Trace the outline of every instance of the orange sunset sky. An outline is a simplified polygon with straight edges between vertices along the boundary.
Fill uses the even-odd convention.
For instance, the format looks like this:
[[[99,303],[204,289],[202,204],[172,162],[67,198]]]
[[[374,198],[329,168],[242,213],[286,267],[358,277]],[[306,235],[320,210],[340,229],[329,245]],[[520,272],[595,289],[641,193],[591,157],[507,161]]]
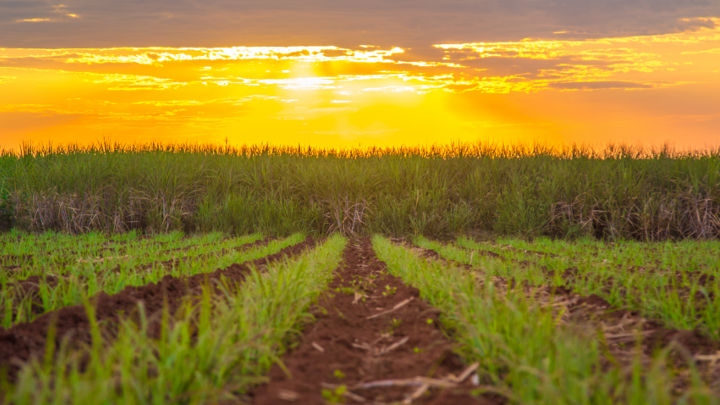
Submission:
[[[82,0],[78,1],[0,0],[0,149],[17,149],[21,143],[86,144],[107,140],[123,142],[260,143],[333,147],[422,145],[481,141],[499,143],[536,142],[558,145],[574,143],[599,146],[612,142],[655,147],[668,143],[681,150],[720,147],[720,1],[625,0],[389,1],[270,1],[188,0],[136,1]]]

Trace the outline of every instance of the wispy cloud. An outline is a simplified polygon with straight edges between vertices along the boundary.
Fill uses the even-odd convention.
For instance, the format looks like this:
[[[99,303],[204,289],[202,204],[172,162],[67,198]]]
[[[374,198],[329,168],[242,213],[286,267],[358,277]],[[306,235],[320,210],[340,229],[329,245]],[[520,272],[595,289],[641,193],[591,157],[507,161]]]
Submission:
[[[654,87],[648,84],[619,81],[593,81],[583,82],[579,81],[577,82],[561,82],[551,83],[550,87],[561,89],[587,90],[588,89],[645,89]]]
[[[294,45],[323,44],[350,47],[370,43],[385,47],[396,46],[411,48],[437,43],[467,43],[481,40],[496,41],[555,35],[579,39],[600,37],[656,34],[710,23],[698,17],[720,15],[720,3],[713,1],[654,1],[649,8],[647,0],[457,0],[439,2],[435,0],[367,0],[363,1],[305,0],[300,3],[295,0],[151,0],[65,0],[62,4],[45,0],[7,0],[0,3],[0,40],[4,46],[23,47],[100,47],[161,45],[174,46],[228,46],[240,44],[273,45]],[[60,24],[47,24],[30,30],[14,21],[34,18],[48,18],[66,22],[73,22],[72,26]]]
[[[468,90],[509,92],[514,91],[535,91],[545,89],[587,90],[613,88],[652,88],[684,83],[690,80],[707,80],[708,75],[712,73],[714,61],[696,57],[701,54],[712,54],[720,45],[720,18],[710,17],[683,21],[696,21],[700,23],[687,26],[685,31],[654,35],[621,37],[608,37],[579,40],[541,39],[526,39],[519,41],[462,43],[458,44],[439,44],[434,46],[443,51],[442,60],[465,67],[456,83]]]
[[[117,83],[110,88],[129,90],[175,87],[190,83],[215,84],[221,86],[270,86],[286,90],[309,89],[337,89],[348,92],[348,87],[393,90],[412,88],[418,94],[437,89],[455,92],[475,91],[498,94],[552,90],[646,89],[671,86],[686,83],[690,80],[704,80],[718,68],[711,58],[720,48],[720,18],[709,17],[682,21],[699,21],[685,31],[643,36],[593,38],[581,40],[546,39],[528,39],[508,41],[437,44],[433,46],[438,52],[430,59],[420,59],[416,49],[411,52],[399,47],[360,46],[355,48],[332,46],[314,46],[201,48],[197,47],[107,48],[0,50],[0,66],[72,71],[94,73],[101,81]],[[393,81],[379,85],[368,85],[372,82]],[[364,84],[352,84],[363,79]]]
[[[75,20],[80,18],[79,14],[70,11],[67,5],[60,3],[56,4],[53,4],[46,8],[35,7],[35,13],[40,13],[46,15],[41,17],[36,17],[16,18],[13,22],[20,23],[39,23],[58,22],[70,20]]]
[[[15,22],[20,23],[33,23],[50,22],[54,20],[50,18],[24,18],[22,19],[16,19]]]
[[[251,60],[292,60],[306,62],[342,61],[364,63],[398,63],[388,57],[405,52],[402,48],[396,47],[389,49],[348,49],[330,46],[248,47],[247,45],[221,48],[120,48],[104,49],[79,49],[71,51],[76,55],[67,59],[67,63],[84,63],[91,64],[114,63],[132,63],[144,65],[157,65],[171,62],[194,61],[228,61]]]
[[[502,40],[443,41],[422,45],[343,45],[318,41],[327,45],[172,47],[0,48],[0,127],[17,137],[66,134],[69,140],[107,134],[140,139],[199,137],[207,141],[227,136],[241,142],[261,142],[269,136],[278,143],[320,138],[316,145],[353,144],[363,136],[376,143],[389,138],[395,144],[463,140],[493,139],[502,141],[543,139],[579,141],[649,139],[661,142],[693,129],[682,141],[717,138],[716,106],[720,104],[717,55],[720,48],[720,17],[690,17],[679,20],[663,32],[641,35],[578,35],[576,30],[548,27],[544,35],[524,39]],[[81,25],[96,17],[89,3],[68,1],[68,6],[45,9],[49,18],[61,18]],[[83,14],[82,19],[73,19],[71,9]],[[43,117],[41,128],[29,121]],[[138,1],[134,7],[153,8]],[[38,24],[38,28],[65,24]]]
[[[77,19],[81,17],[78,14],[68,11],[68,6],[64,4],[57,4],[52,6],[52,9],[55,14],[72,19]]]

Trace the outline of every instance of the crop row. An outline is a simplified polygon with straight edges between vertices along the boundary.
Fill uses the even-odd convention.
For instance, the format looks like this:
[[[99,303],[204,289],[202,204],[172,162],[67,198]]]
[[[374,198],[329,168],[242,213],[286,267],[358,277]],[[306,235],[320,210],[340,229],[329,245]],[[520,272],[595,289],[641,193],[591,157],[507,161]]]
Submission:
[[[506,240],[483,244],[464,237],[448,245],[418,236],[414,246],[396,244],[386,237],[374,236],[372,246],[379,259],[385,262],[389,272],[420,291],[421,298],[440,310],[443,329],[459,342],[458,351],[467,363],[478,363],[474,393],[501,402],[532,404],[624,404],[718,403],[717,387],[707,383],[707,368],[698,368],[692,359],[699,351],[688,351],[690,358],[678,357],[674,347],[653,346],[641,339],[646,332],[657,332],[657,328],[634,314],[613,315],[613,309],[566,291],[568,287],[584,295],[615,290],[616,273],[633,273],[631,287],[652,290],[651,285],[635,280],[644,272],[628,272],[627,258],[642,254],[631,266],[659,267],[684,266],[688,259],[682,257],[690,246],[666,247],[594,244],[596,249],[563,246],[552,241],[529,242]],[[165,257],[152,261],[155,267],[131,266],[122,273],[137,286],[155,282],[170,274],[179,282],[166,287],[180,286],[183,279],[204,280],[197,288],[184,287],[179,303],[137,307],[138,316],[114,315],[100,320],[86,290],[75,303],[84,303],[89,319],[87,347],[66,340],[56,347],[49,337],[45,354],[24,365],[11,384],[0,379],[0,389],[9,403],[212,403],[251,400],[251,389],[264,381],[267,372],[291,346],[309,316],[309,307],[328,286],[347,240],[335,234],[316,248],[285,261],[268,263],[261,269],[254,268],[238,278],[224,278],[222,270],[207,278],[210,271],[265,256],[303,240],[303,235],[297,234],[244,249],[242,243],[260,239],[260,235],[223,239],[212,245],[165,252],[196,258],[166,261]],[[713,274],[712,259],[696,262],[706,274]],[[99,280],[116,277],[112,267],[97,273]],[[603,283],[592,289],[593,272],[601,273]],[[363,286],[372,280],[359,278],[347,281],[353,286]],[[374,258],[364,255],[359,266],[367,266]],[[106,328],[109,319],[118,321],[110,334]],[[89,273],[74,282],[89,285]],[[105,292],[121,291],[108,281]],[[354,300],[365,298],[350,287]],[[644,294],[626,288],[625,295]],[[429,248],[440,256],[428,259]],[[58,285],[73,276],[57,277]],[[338,392],[338,400],[349,399]],[[605,256],[614,251],[619,257]]]
[[[140,236],[136,230],[109,235],[99,232],[91,232],[80,234],[70,234],[62,232],[48,231],[41,233],[29,233],[14,229],[0,235],[0,257],[11,256],[29,256],[53,254],[89,254],[122,245],[135,243],[163,245],[177,243],[186,236],[180,231],[176,231],[155,234],[151,236]]]
[[[420,246],[433,249],[445,258],[480,267],[486,273],[538,285],[565,286],[583,295],[596,294],[617,307],[637,310],[647,317],[660,320],[669,327],[681,329],[696,329],[715,339],[720,339],[720,285],[708,277],[717,277],[718,259],[710,249],[703,249],[704,255],[688,255],[687,251],[693,248],[692,244],[676,246],[667,242],[651,248],[646,244],[631,243],[609,246],[598,242],[592,244],[597,250],[587,248],[584,243],[554,242],[555,248],[548,249],[544,240],[534,244],[524,243],[513,249],[488,243],[479,243],[466,238],[459,238],[458,245],[445,244],[418,237],[415,242]],[[712,242],[694,242],[708,244]]]
[[[223,283],[221,289],[225,293],[217,294],[217,287],[206,285],[200,294],[191,296],[173,313],[164,313],[158,331],[151,326],[151,316],[141,317],[139,322],[122,321],[112,339],[106,339],[97,323],[92,324],[92,343],[80,355],[63,345],[44,359],[37,359],[23,367],[14,384],[3,386],[7,401],[15,404],[32,403],[64,404],[69,403],[209,403],[242,399],[248,389],[258,382],[276,360],[285,341],[307,315],[308,306],[319,293],[325,289],[339,260],[345,240],[336,235],[316,249],[290,260],[268,265],[263,271],[252,271],[241,285]]]
[[[720,152],[696,153],[650,152],[617,147],[598,152],[579,148],[557,151],[535,147],[496,148],[491,145],[458,145],[450,148],[422,149],[331,151],[265,147],[237,150],[176,145],[165,147],[156,146],[25,149],[20,156],[0,153],[0,195],[7,196],[0,203],[0,227],[14,226],[31,231],[60,230],[76,234],[95,230],[117,233],[132,230],[166,232],[170,230],[215,231],[246,233],[286,234],[299,231],[322,234],[335,230],[400,235],[424,234],[439,237],[468,232],[487,231],[500,234],[545,235],[556,237],[590,236],[614,239],[658,240],[684,238],[704,239],[720,237]]]
[[[668,404],[688,401],[692,403],[716,403],[718,398],[693,372],[693,365],[670,363],[667,350],[648,355],[641,346],[634,350],[631,339],[628,349],[618,350],[622,345],[612,345],[595,329],[603,326],[584,321],[566,318],[563,309],[567,300],[538,294],[517,284],[507,283],[497,277],[498,271],[483,271],[493,266],[481,266],[482,272],[469,271],[460,265],[454,266],[438,260],[428,260],[409,248],[392,244],[387,238],[375,237],[373,242],[379,257],[387,263],[389,270],[420,290],[422,297],[442,311],[444,324],[462,344],[461,350],[467,362],[479,362],[480,392],[498,394],[513,403],[534,404],[648,404]],[[684,379],[680,388],[675,380],[680,377]]]
[[[245,249],[244,245],[256,241],[261,237],[257,234],[248,236],[226,239],[218,243],[196,247],[191,246],[185,250],[156,255],[141,249],[132,256],[128,255],[110,260],[82,262],[76,263],[58,275],[48,274],[29,280],[4,284],[0,296],[0,307],[3,315],[2,324],[5,328],[17,323],[30,321],[42,313],[78,303],[100,292],[111,294],[118,292],[128,286],[136,286],[155,282],[168,275],[178,277],[207,272],[224,267],[236,262],[243,262],[274,253],[287,246],[297,243],[303,239],[302,234],[295,234],[287,238],[272,241],[266,245]]]
[[[17,243],[9,244],[13,247],[4,249],[10,253],[0,256],[0,268],[4,270],[0,276],[0,281],[19,280],[35,275],[48,274],[59,275],[79,264],[86,263],[95,263],[111,261],[121,261],[142,256],[156,256],[178,250],[190,248],[196,248],[202,245],[218,242],[226,237],[221,233],[211,233],[184,238],[181,232],[173,232],[168,234],[159,234],[150,238],[115,240],[103,242],[95,238],[78,238],[77,243],[72,243],[72,235],[61,235],[56,242],[49,240],[40,242],[31,236],[25,235],[19,236]]]

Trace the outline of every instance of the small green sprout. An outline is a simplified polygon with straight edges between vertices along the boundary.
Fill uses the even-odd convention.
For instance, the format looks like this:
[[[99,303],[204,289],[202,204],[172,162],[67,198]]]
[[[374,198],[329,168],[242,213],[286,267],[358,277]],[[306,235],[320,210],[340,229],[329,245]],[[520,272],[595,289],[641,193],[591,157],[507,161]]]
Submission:
[[[384,292],[381,294],[384,296],[388,296],[393,295],[396,293],[397,289],[397,287],[392,287],[386,284]]]
[[[322,397],[329,403],[334,404],[344,403],[344,396],[347,391],[347,387],[345,385],[341,385],[332,390],[328,389],[323,389],[321,392]]]

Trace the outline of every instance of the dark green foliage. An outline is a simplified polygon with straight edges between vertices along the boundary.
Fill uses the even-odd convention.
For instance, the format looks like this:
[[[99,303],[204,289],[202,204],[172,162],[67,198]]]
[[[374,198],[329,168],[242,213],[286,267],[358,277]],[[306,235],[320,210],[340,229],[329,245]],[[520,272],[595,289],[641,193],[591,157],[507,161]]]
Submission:
[[[189,146],[120,148],[106,145],[90,149],[36,150],[27,147],[20,156],[6,155],[0,158],[0,184],[13,191],[2,199],[4,218],[15,218],[16,226],[31,230],[58,229],[76,233],[94,229],[113,232],[137,229],[153,232],[181,229],[187,231],[219,230],[240,233],[260,231],[273,235],[301,231],[323,234],[337,230],[346,233],[379,232],[394,235],[425,234],[443,238],[458,233],[490,232],[510,235],[572,237],[585,235],[613,239],[717,238],[720,234],[720,153],[675,154],[666,150],[648,153],[626,148],[610,148],[600,153],[574,148],[561,151],[539,148],[494,148],[482,145],[445,148],[355,151],[338,154],[320,150],[264,148],[222,149]]]
[[[0,232],[8,230],[12,228],[14,224],[14,211],[10,192],[5,186],[4,181],[0,178]]]

